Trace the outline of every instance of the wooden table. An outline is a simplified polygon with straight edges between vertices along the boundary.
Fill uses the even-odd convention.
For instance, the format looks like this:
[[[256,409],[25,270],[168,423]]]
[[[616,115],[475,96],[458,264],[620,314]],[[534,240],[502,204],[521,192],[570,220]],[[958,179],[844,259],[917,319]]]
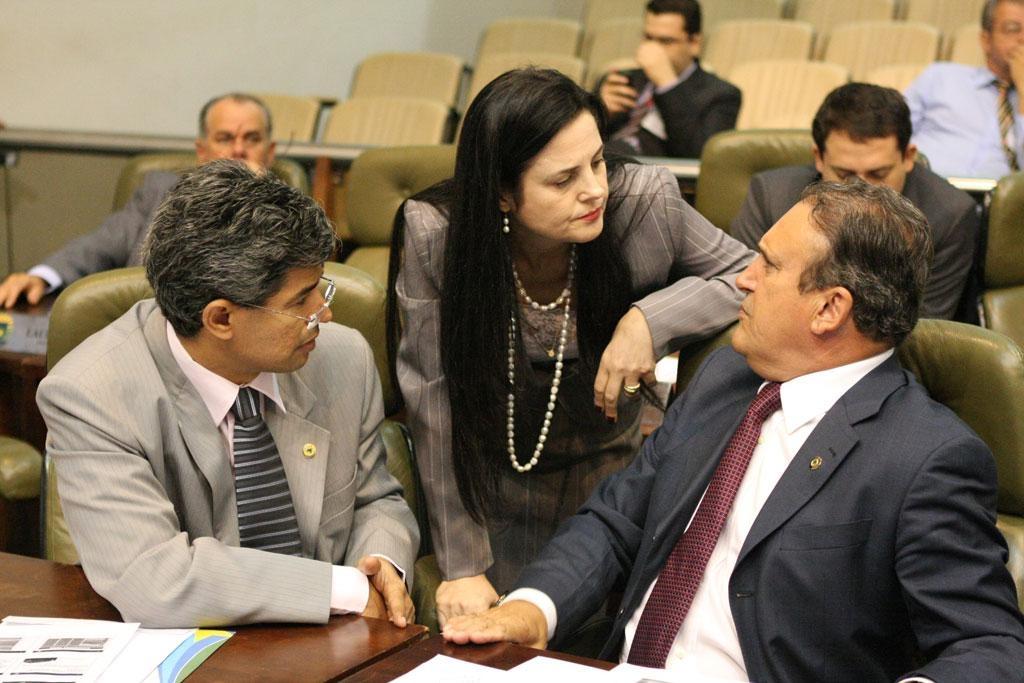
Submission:
[[[383,620],[352,616],[332,617],[327,625],[266,625],[230,627],[236,633],[188,678],[189,683],[247,680],[272,681],[331,681],[341,679],[399,652],[427,636],[426,627],[414,626],[400,629]],[[0,617],[11,615],[103,619],[120,621],[119,615],[112,605],[93,591],[80,568],[0,552]]]
[[[346,683],[366,683],[380,681],[389,681],[409,671],[439,654],[499,669],[506,670],[540,655],[606,670],[614,668],[615,664],[606,661],[596,660],[555,652],[538,650],[508,643],[501,643],[486,645],[451,645],[439,636],[433,636],[386,658],[346,679]]]

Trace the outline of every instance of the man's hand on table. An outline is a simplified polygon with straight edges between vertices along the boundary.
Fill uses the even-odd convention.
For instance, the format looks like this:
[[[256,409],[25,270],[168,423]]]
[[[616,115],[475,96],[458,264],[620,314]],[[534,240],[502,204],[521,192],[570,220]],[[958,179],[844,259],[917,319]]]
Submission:
[[[443,637],[448,641],[458,644],[474,643],[478,644],[505,641],[511,642],[543,650],[547,644],[547,621],[541,610],[530,602],[522,600],[512,600],[479,614],[457,616],[449,619],[442,630]]]
[[[369,580],[369,598],[363,616],[390,620],[395,625],[403,628],[414,621],[415,610],[403,580],[399,573],[391,563],[376,556],[365,556],[359,560],[357,567]]]

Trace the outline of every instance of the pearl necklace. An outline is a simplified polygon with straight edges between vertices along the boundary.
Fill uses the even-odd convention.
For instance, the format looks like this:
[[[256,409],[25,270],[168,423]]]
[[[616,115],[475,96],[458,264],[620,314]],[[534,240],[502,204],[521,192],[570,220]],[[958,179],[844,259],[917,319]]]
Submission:
[[[513,272],[514,282],[518,292],[523,301],[533,309],[548,312],[564,304],[570,295],[571,286],[573,282],[576,259],[575,260],[576,246],[574,243],[571,248],[568,278],[566,286],[555,300],[546,304],[541,304],[532,299],[526,291],[520,279],[513,260],[512,268]]]
[[[515,439],[515,367],[516,315],[515,311],[511,314],[508,341],[508,370],[509,392],[507,398],[507,450],[511,464],[518,473],[529,472],[538,462],[545,445],[549,431],[562,374],[564,352],[567,341],[570,316],[571,289],[573,283],[575,267],[575,244],[571,252],[567,284],[559,298],[550,304],[539,305],[527,296],[513,265],[513,273],[519,293],[532,308],[549,311],[560,305],[564,305],[563,319],[558,341],[554,374],[541,430],[530,460],[524,465],[520,464],[516,456]]]

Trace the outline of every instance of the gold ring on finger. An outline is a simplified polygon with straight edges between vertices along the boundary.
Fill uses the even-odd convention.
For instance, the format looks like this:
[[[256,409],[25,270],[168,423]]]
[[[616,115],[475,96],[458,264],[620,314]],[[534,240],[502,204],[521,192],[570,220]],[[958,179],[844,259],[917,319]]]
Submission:
[[[623,387],[623,391],[629,396],[635,396],[639,391],[641,387],[641,383],[637,383],[632,385],[624,384]]]

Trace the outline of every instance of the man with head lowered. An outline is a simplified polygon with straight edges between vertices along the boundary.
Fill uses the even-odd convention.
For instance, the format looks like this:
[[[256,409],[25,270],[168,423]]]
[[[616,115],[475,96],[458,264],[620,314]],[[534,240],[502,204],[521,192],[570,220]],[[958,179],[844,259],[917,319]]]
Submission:
[[[85,572],[95,590],[113,603],[125,619],[159,628],[259,622],[325,622],[330,613],[353,612],[406,624],[413,613],[401,572],[409,582],[418,543],[417,525],[387,469],[379,428],[383,415],[380,385],[369,346],[356,331],[330,323],[335,284],[322,275],[334,244],[334,232],[316,202],[267,174],[258,174],[234,161],[215,161],[188,172],[168,196],[154,219],[144,250],[146,276],[156,293],[68,353],[42,382],[37,397],[48,428],[47,450],[55,460],[62,506]]]
[[[141,184],[124,207],[107,217],[96,230],[73,240],[25,273],[11,273],[0,285],[0,306],[11,308],[23,294],[30,304],[35,304],[47,293],[67,286],[81,277],[104,270],[141,264],[143,242],[150,223],[160,204],[179,178],[178,174],[165,171],[151,171],[144,176]],[[255,170],[265,170],[273,164],[276,144],[272,141],[272,122],[269,110],[262,101],[253,96],[241,93],[232,93],[213,98],[204,105],[199,114],[199,134],[195,141],[196,158],[200,164],[217,159],[235,159],[245,163]]]
[[[481,615],[452,619],[444,635],[455,642],[507,639],[539,646],[570,633],[597,610],[618,581],[626,582],[621,606],[602,654],[643,666],[690,669],[718,679],[764,681],[1018,681],[1024,666],[1024,626],[1006,563],[1006,546],[995,525],[996,476],[993,458],[985,444],[950,411],[934,401],[894,357],[894,349],[914,327],[931,249],[925,217],[891,188],[822,182],[809,187],[801,199],[759,242],[760,254],[736,281],[746,293],[732,345],[711,354],[631,466],[607,478],[522,575],[504,604]]]
[[[834,90],[825,98],[812,123],[815,165],[791,166],[760,172],[753,177],[743,206],[731,223],[730,234],[753,249],[767,230],[798,201],[804,188],[817,179],[839,182],[856,178],[873,185],[885,185],[902,194],[924,214],[928,221],[934,248],[934,257],[922,300],[922,316],[950,319],[955,317],[970,275],[980,228],[979,206],[971,197],[922,165],[914,162],[918,153],[912,143],[910,111],[902,95],[895,90],[865,83],[850,83]]]

